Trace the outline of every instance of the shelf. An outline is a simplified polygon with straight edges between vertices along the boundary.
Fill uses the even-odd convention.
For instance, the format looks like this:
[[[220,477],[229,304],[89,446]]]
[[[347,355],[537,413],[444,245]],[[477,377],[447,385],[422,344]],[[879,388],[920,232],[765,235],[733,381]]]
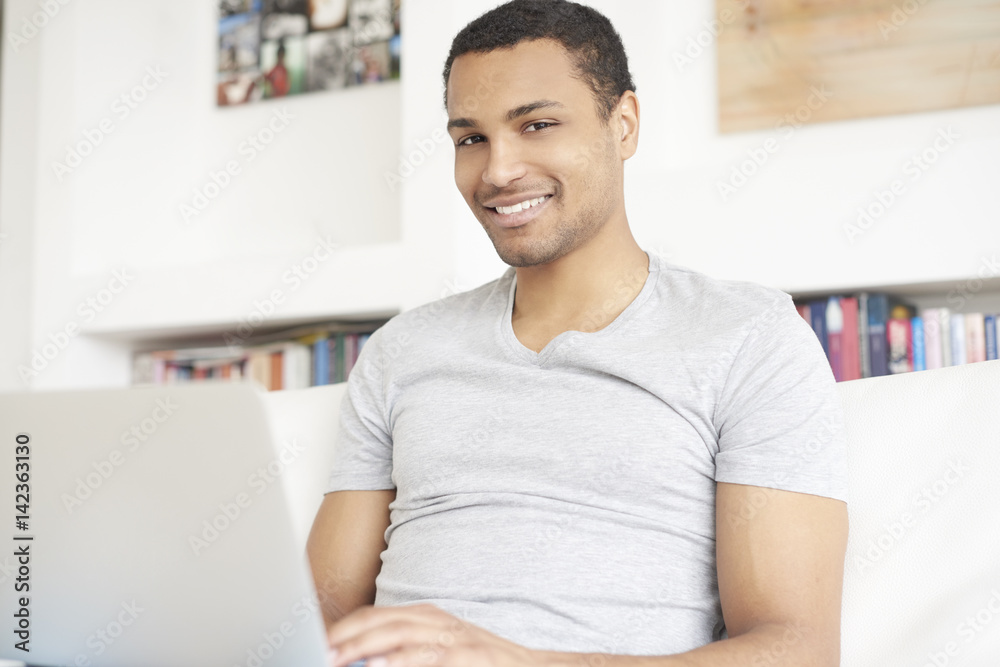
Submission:
[[[943,298],[954,292],[971,296],[1000,296],[1000,275],[984,279],[966,277],[946,280],[912,283],[888,283],[876,285],[850,285],[788,292],[796,301],[833,295],[854,294],[861,292],[882,292],[907,297],[917,297],[924,298],[939,295]]]
[[[135,352],[141,352],[168,348],[221,346],[226,344],[222,337],[225,332],[238,337],[238,322],[227,321],[194,325],[181,325],[151,329],[122,329],[111,331],[85,331],[85,335],[94,339],[131,344]],[[253,329],[252,335],[246,338],[246,345],[262,344],[295,335],[294,331],[301,329],[314,329],[321,325],[325,330],[354,331],[366,329],[373,324],[380,324],[397,314],[398,310],[392,311],[386,310],[369,312],[293,318],[274,318]]]

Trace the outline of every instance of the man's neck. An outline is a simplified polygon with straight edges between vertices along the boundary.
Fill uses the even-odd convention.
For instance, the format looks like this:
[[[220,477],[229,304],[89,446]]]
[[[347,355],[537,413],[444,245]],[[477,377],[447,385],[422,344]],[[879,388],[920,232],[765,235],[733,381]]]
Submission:
[[[546,265],[517,268],[517,284],[512,321],[515,333],[525,346],[538,352],[551,339],[568,329],[589,332],[601,330],[616,319],[639,294],[648,276],[649,258],[635,241],[626,225],[622,231],[612,234],[602,234],[563,257]]]

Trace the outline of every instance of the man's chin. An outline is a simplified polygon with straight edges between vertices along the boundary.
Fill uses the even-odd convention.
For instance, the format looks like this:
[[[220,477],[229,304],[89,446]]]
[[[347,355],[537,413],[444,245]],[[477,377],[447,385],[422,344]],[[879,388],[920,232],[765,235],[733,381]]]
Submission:
[[[514,247],[514,244],[494,243],[494,247],[501,261],[512,267],[519,268],[524,268],[540,266],[548,264],[565,254],[557,250],[534,247]]]

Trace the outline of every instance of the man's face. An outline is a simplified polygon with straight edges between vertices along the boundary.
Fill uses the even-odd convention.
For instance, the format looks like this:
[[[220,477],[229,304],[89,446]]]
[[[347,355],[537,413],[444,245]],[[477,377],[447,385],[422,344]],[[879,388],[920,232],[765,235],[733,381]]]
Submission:
[[[453,62],[448,88],[449,132],[456,145],[455,178],[459,191],[488,234],[502,260],[513,267],[536,266],[552,262],[592,239],[612,216],[624,212],[620,141],[622,126],[613,116],[609,124],[599,116],[592,89],[576,75],[565,49],[553,40],[536,40],[492,52],[463,54]]]

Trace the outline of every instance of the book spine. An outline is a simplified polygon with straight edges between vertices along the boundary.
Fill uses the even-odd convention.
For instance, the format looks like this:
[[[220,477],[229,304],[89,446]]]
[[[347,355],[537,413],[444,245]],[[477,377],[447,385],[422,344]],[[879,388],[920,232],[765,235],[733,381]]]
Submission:
[[[282,358],[281,379],[282,377],[281,389],[295,389],[299,380],[297,373],[298,368],[295,357],[295,349],[291,344],[283,348],[280,352]]]
[[[942,330],[939,309],[926,309],[922,314],[924,338],[925,358],[925,367],[929,370],[942,368],[944,365],[943,361]]]
[[[861,293],[858,297],[858,335],[862,378],[872,377],[871,365],[870,342],[869,307],[869,293]]]
[[[270,369],[268,390],[279,390],[283,388],[283,351],[275,351],[270,353],[269,357],[270,361]]]
[[[871,371],[872,377],[889,375],[888,363],[889,355],[887,340],[888,298],[885,294],[874,294],[869,296],[868,307],[869,337],[870,345]]]
[[[357,334],[348,334],[345,338],[345,361],[344,380],[346,381],[349,377],[351,371],[356,361],[358,352],[357,345],[358,338]]]
[[[860,379],[862,375],[859,344],[858,319],[858,299],[851,297],[841,298],[841,306],[844,321],[843,332],[843,379],[846,381]]]
[[[345,354],[345,334],[337,334],[335,338],[335,362],[336,370],[334,376],[334,383],[340,383],[346,381]]]
[[[951,340],[951,314],[950,309],[942,308],[939,314],[939,320],[941,329],[942,353],[942,365],[945,367],[955,365],[953,360]]]
[[[984,319],[983,313],[970,313],[966,315],[966,336],[967,358],[968,363],[974,363],[986,361],[986,349]]]
[[[844,377],[843,367],[844,363],[843,355],[844,319],[839,297],[830,297],[827,302],[825,314],[828,343],[828,358],[836,382],[843,381]]]
[[[888,346],[889,352],[888,369],[891,374],[905,373],[913,371],[913,356],[911,323],[910,319],[894,318],[888,321],[887,326]]]
[[[314,368],[314,372],[313,385],[324,385],[329,384],[329,349],[327,336],[317,339],[313,346]]]
[[[965,323],[965,315],[958,313],[951,315],[950,320],[951,361],[953,366],[964,365],[967,361]]]
[[[811,325],[819,340],[825,354],[829,360],[829,343],[826,319],[827,300],[817,300],[809,303],[811,320]]]
[[[984,334],[986,346],[986,356],[987,360],[994,360],[998,359],[997,328],[997,315],[986,315],[984,318]]]
[[[915,317],[911,320],[912,338],[913,364],[913,371],[919,371],[926,370],[926,343],[924,321],[922,317]]]

